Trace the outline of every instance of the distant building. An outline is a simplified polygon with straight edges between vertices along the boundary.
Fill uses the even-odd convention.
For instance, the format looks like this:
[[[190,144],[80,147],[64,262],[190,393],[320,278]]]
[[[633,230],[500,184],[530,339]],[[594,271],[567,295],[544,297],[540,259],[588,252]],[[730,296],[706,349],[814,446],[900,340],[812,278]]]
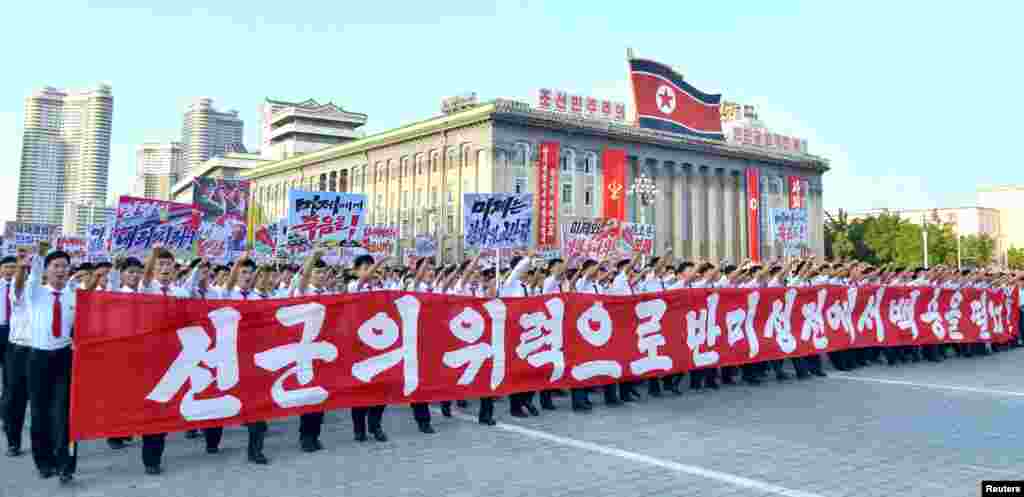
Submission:
[[[364,125],[368,119],[366,114],[350,112],[330,102],[323,105],[312,99],[296,103],[267,99],[260,109],[261,119],[261,155],[268,160],[281,160],[298,155],[315,152],[331,146],[355,140],[363,136],[356,129]]]
[[[987,208],[997,209],[1000,213],[1004,238],[1002,247],[1004,251],[1009,248],[1024,248],[1024,186],[1018,185],[1009,185],[1005,186],[979,187],[977,195],[978,204]]]
[[[192,184],[195,178],[206,177],[210,178],[245,179],[240,177],[241,173],[262,164],[270,162],[261,158],[258,154],[238,153],[228,153],[223,157],[217,157],[209,160],[197,167],[190,173],[185,175],[170,188],[169,199],[174,202],[193,203],[193,193]]]
[[[243,141],[243,131],[244,123],[238,116],[238,110],[218,111],[213,106],[213,99],[206,97],[202,97],[197,99],[187,107],[183,117],[182,135],[181,141],[185,151],[186,171],[190,173],[193,168],[214,157],[222,157],[229,151],[244,150]]]
[[[93,88],[84,90],[63,90],[46,86],[26,98],[24,130],[17,203],[17,221],[24,222],[62,225],[62,233],[84,235],[87,225],[104,216],[108,190],[108,179],[113,102],[111,87],[104,83]]]
[[[849,214],[849,219],[860,219],[885,213],[894,214],[912,223],[920,225],[926,220],[930,223],[935,222],[936,218],[942,223],[951,225],[955,234],[959,236],[985,235],[994,240],[995,244],[994,253],[998,261],[1007,248],[1004,218],[999,209],[973,206],[971,207],[927,209],[877,209]]]
[[[144,143],[137,148],[136,155],[136,179],[133,192],[134,196],[164,200],[169,200],[172,186],[178,182],[184,175],[185,169],[185,157],[183,145],[179,142],[168,142],[164,143]]]

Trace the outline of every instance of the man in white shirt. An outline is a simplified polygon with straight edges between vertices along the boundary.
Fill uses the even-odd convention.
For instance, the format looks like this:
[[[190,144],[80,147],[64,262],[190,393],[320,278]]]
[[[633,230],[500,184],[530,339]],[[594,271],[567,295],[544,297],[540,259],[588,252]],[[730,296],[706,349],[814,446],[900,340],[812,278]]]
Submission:
[[[9,297],[5,297],[0,300],[0,368],[4,368],[5,362],[4,356],[6,352],[9,334],[10,334],[10,313],[11,309]],[[15,257],[11,256],[0,258],[0,291],[4,296],[8,295],[10,290],[17,267],[17,261]]]
[[[76,466],[76,455],[70,444],[69,423],[71,368],[72,360],[71,339],[75,310],[75,281],[68,281],[70,266],[70,256],[62,251],[49,252],[49,243],[41,242],[26,282],[15,281],[15,299],[25,304],[30,322],[30,348],[28,356],[28,385],[31,417],[31,432],[33,459],[41,477],[45,479],[59,474],[62,485],[71,483]],[[44,270],[47,283],[42,283]]]
[[[373,435],[375,439],[381,442],[387,441],[387,437],[382,428],[381,421],[387,405],[377,405],[368,407],[353,407],[351,411],[355,441],[364,442],[368,440],[367,431],[369,426],[369,433]],[[348,293],[361,293],[371,291],[370,281],[380,267],[387,259],[382,259],[375,264],[372,256],[365,254],[356,257],[353,263],[353,271],[357,278],[349,283],[347,289]],[[427,427],[433,432],[428,420]],[[421,432],[424,427],[421,423]]]
[[[6,456],[17,457],[22,454],[22,436],[28,404],[28,389],[27,360],[31,344],[27,309],[22,298],[20,305],[15,305],[13,280],[9,282],[5,279],[0,285],[3,290],[2,300],[10,331],[7,344],[3,352],[5,356],[3,374],[3,396],[0,402],[0,415],[4,422],[4,429],[8,445]],[[24,283],[28,271],[27,252],[20,248],[14,266],[19,279]],[[0,273],[7,274],[8,257],[0,265]]]
[[[534,254],[532,250],[524,257],[514,257],[511,261],[513,268],[509,275],[502,283],[499,289],[499,296],[503,298],[520,298],[529,296],[529,290],[524,278],[530,268]],[[533,404],[534,391],[510,394],[510,416],[524,418],[530,416],[539,416],[539,412]]]
[[[325,287],[328,266],[322,259],[324,252],[318,249],[308,258],[303,266],[301,275],[291,289],[291,297],[324,296],[335,293]],[[300,447],[305,452],[314,452],[324,449],[319,439],[325,413],[321,411],[301,415],[299,432],[300,436]]]

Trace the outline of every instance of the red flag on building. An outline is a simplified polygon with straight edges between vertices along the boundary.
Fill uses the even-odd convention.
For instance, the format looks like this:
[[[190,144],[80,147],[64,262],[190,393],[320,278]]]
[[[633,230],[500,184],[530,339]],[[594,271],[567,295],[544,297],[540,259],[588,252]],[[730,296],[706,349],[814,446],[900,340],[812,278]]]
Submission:
[[[603,217],[617,219],[624,222],[626,216],[625,191],[625,162],[626,158],[625,151],[620,149],[611,149],[605,148],[602,159],[604,169],[603,180]]]
[[[540,158],[537,176],[538,208],[539,215],[537,245],[541,247],[557,247],[559,195],[559,153],[560,146],[559,142],[542,142],[539,151]]]
[[[748,225],[748,244],[749,258],[756,263],[760,260],[759,247],[760,249],[760,225],[759,220],[760,202],[759,181],[760,177],[759,170],[755,168],[747,168],[746,173],[747,207]]]
[[[803,181],[801,177],[797,176],[788,176],[787,178],[789,189],[789,209],[801,209],[805,207],[803,199],[805,194]]]

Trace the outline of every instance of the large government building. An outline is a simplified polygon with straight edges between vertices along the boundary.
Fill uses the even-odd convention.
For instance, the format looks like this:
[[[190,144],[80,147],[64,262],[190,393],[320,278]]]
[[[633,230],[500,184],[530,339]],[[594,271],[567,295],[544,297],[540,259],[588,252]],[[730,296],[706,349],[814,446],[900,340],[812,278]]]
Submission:
[[[252,200],[265,223],[287,216],[286,200],[288,188],[365,193],[370,205],[369,223],[399,225],[402,232],[402,246],[409,247],[415,234],[437,235],[443,261],[462,259],[462,194],[477,192],[526,192],[535,190],[539,143],[551,141],[560,142],[561,158],[559,223],[602,216],[602,150],[607,147],[627,150],[626,186],[643,173],[653,179],[659,191],[648,206],[630,196],[626,212],[630,220],[655,224],[658,254],[669,246],[677,256],[735,261],[748,257],[748,208],[787,207],[787,176],[798,176],[804,179],[809,235],[806,251],[823,255],[822,174],[828,170],[827,160],[797,150],[785,152],[692,138],[605,121],[535,109],[522,102],[500,99],[452,111],[426,120],[313,152],[270,162],[239,172],[252,181]],[[745,171],[751,167],[760,170],[761,205],[748,205]],[[768,225],[762,218],[760,233],[762,259],[781,256],[784,248],[765,233]]]

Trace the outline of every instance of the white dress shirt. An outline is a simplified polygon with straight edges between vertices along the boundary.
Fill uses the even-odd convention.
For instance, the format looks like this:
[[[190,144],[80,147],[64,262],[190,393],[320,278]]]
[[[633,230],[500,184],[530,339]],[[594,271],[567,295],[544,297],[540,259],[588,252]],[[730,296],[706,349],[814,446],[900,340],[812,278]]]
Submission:
[[[14,285],[10,285],[6,295],[10,299],[11,307],[11,312],[9,342],[26,347],[31,347],[31,322],[25,298],[18,299],[14,293]]]
[[[577,293],[589,294],[593,294],[595,295],[603,293],[599,286],[595,281],[589,280],[585,278],[581,278],[576,281],[575,288]]]
[[[530,257],[523,257],[517,264],[508,277],[499,289],[499,297],[526,297],[530,295],[527,285],[522,281],[522,277],[525,273],[531,262]]]
[[[607,293],[613,295],[632,295],[633,291],[629,283],[628,275],[626,271],[620,271],[615,277]]]
[[[60,292],[49,285],[41,285],[42,278],[44,257],[34,257],[30,273],[21,297],[27,307],[30,333],[30,347],[39,350],[57,350],[70,346],[72,341],[71,333],[74,320],[76,303],[76,284],[73,280],[68,282]],[[54,337],[52,331],[54,319],[54,307],[56,295],[59,295],[61,312],[61,317],[59,337]]]
[[[561,281],[555,276],[549,276],[544,279],[543,285],[543,294],[547,295],[548,294],[561,293]]]

